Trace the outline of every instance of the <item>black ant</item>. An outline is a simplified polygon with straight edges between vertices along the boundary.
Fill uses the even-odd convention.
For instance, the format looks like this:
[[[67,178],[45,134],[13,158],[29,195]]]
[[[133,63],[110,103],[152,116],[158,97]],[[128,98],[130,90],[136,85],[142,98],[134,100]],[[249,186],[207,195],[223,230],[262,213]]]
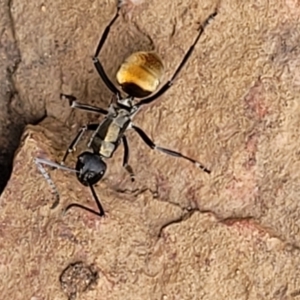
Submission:
[[[72,203],[66,207],[65,212],[72,207],[78,207],[101,217],[105,215],[104,210],[97,196],[93,186],[102,179],[106,171],[106,165],[105,160],[111,158],[122,141],[124,149],[123,167],[127,170],[133,182],[134,174],[128,163],[129,157],[129,149],[127,139],[125,133],[127,129],[133,129],[151,149],[159,151],[169,155],[186,159],[194,164],[205,172],[210,173],[210,171],[200,163],[195,160],[184,155],[179,152],[158,146],[152,141],[142,129],[133,124],[132,120],[134,116],[143,105],[151,103],[163,94],[172,86],[175,79],[189,58],[209,21],[217,15],[217,12],[212,13],[201,26],[194,42],[186,53],[170,80],[161,87],[154,95],[149,95],[156,91],[161,81],[164,70],[163,63],[157,54],[153,51],[145,52],[136,52],[129,56],[121,65],[116,75],[117,80],[122,89],[128,96],[122,97],[119,91],[107,76],[98,57],[101,50],[112,26],[119,16],[120,8],[118,4],[117,12],[106,28],[101,38],[93,58],[93,62],[98,73],[108,88],[116,97],[116,103],[112,103],[107,110],[92,106],[79,103],[75,97],[70,95],[61,94],[61,97],[68,100],[71,107],[87,111],[105,115],[105,118],[99,123],[86,125],[82,127],[68,148],[64,156],[61,165],[56,163],[42,158],[36,158],[35,162],[42,171],[48,182],[54,185],[50,178],[43,169],[42,164],[48,165],[56,168],[68,171],[75,172],[78,179],[84,186],[89,186],[91,190],[98,207],[99,212],[77,203]],[[93,133],[87,146],[93,152],[87,151],[81,153],[78,157],[75,169],[69,168],[63,165],[69,153],[73,152],[76,146],[86,131],[92,131]],[[134,104],[134,98],[144,98],[144,99]]]

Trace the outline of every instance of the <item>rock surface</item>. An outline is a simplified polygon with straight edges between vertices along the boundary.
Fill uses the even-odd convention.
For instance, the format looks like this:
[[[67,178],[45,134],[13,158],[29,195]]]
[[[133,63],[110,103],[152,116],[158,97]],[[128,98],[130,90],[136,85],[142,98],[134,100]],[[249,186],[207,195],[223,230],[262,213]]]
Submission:
[[[0,76],[1,133],[3,152],[14,153],[9,147],[10,123],[17,124],[13,150],[24,125],[45,118],[37,125],[27,125],[13,161],[13,173],[0,199],[1,214],[0,219],[0,293],[3,299],[194,299],[216,300],[231,299],[296,299],[300,297],[299,255],[300,239],[300,184],[298,137],[300,114],[298,99],[300,88],[300,33],[299,24],[300,8],[296,1],[215,1],[131,1],[124,6],[124,18],[119,18],[111,32],[100,57],[107,72],[112,80],[120,63],[133,51],[155,49],[165,62],[165,82],[170,77],[194,38],[200,23],[218,7],[218,14],[206,29],[189,61],[178,77],[173,87],[155,103],[146,107],[136,116],[135,121],[159,145],[171,148],[199,160],[213,172],[209,176],[187,162],[152,151],[132,132],[128,133],[130,148],[130,163],[136,175],[136,182],[132,183],[122,164],[122,146],[108,163],[109,168],[105,178],[95,187],[108,216],[102,219],[75,208],[63,215],[62,210],[73,201],[96,208],[90,190],[79,183],[74,175],[58,170],[48,170],[60,194],[60,203],[51,210],[55,198],[49,186],[33,162],[36,156],[59,161],[69,143],[81,125],[99,120],[97,115],[74,111],[59,98],[60,93],[71,93],[83,102],[107,108],[112,96],[95,71],[91,58],[100,36],[116,10],[114,1],[83,1],[27,2],[16,0],[0,2],[3,9],[0,61],[2,72]],[[93,267],[98,276],[91,286],[78,283],[78,294],[67,293],[80,278],[86,278],[86,273],[72,280],[72,287],[61,287],[60,276],[67,267],[77,262]],[[67,165],[74,167],[76,155],[70,155]],[[78,151],[85,149],[83,142]]]

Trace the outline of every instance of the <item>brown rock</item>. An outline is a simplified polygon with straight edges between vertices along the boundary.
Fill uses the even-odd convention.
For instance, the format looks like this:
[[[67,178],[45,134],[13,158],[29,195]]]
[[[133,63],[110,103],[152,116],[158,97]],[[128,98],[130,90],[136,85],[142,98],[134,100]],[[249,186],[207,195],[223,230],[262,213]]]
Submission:
[[[19,96],[25,123],[46,113],[48,117],[37,126],[27,126],[19,149],[15,156],[13,174],[0,200],[0,267],[2,271],[0,290],[3,299],[66,299],[58,278],[67,266],[77,261],[96,266],[99,278],[94,288],[81,293],[78,299],[112,299],[297,299],[299,292],[300,205],[298,132],[300,117],[298,106],[299,82],[299,8],[295,1],[264,2],[250,1],[160,1],[146,1],[131,12],[129,20],[119,19],[112,30],[101,56],[105,68],[112,79],[121,62],[133,51],[156,49],[165,63],[167,81],[194,39],[198,25],[218,6],[218,15],[206,30],[188,63],[178,77],[173,87],[154,104],[144,108],[136,117],[135,122],[147,132],[157,144],[177,150],[200,161],[213,171],[210,176],[184,161],[152,151],[133,133],[128,134],[131,152],[130,161],[137,179],[133,185],[122,167],[122,147],[109,162],[106,177],[95,187],[107,214],[104,220],[75,208],[62,216],[62,210],[73,201],[96,208],[89,189],[81,185],[73,174],[56,170],[48,170],[60,194],[60,202],[56,208],[50,209],[54,200],[51,189],[34,164],[33,158],[39,156],[58,161],[80,125],[98,120],[97,116],[72,110],[58,98],[60,93],[71,93],[85,103],[106,107],[112,98],[94,69],[91,59],[100,35],[114,13],[115,2],[79,2],[59,1],[54,3],[13,1],[11,7],[13,29],[10,33],[12,44],[15,36],[22,59],[12,79]],[[67,161],[69,166],[74,166],[76,154]],[[13,65],[14,56],[1,60]],[[82,142],[77,152],[85,148]]]

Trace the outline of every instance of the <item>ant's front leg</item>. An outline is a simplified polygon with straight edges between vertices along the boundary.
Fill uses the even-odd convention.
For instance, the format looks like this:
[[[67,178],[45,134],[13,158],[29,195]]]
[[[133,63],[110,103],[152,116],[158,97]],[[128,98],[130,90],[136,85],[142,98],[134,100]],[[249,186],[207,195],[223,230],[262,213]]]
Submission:
[[[71,143],[66,151],[64,156],[61,162],[62,166],[63,165],[66,159],[69,154],[75,151],[77,145],[86,131],[88,130],[90,131],[94,131],[98,129],[99,124],[95,123],[94,124],[90,124],[82,126],[79,130],[76,136]]]

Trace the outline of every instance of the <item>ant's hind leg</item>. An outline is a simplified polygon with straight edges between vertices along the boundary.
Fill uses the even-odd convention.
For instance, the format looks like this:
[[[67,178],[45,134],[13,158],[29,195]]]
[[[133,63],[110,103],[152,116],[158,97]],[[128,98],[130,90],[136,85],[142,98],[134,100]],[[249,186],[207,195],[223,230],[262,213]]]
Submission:
[[[103,46],[106,40],[112,26],[115,22],[119,16],[120,7],[121,7],[120,3],[122,2],[118,1],[117,11],[115,15],[105,29],[101,37],[94,56],[93,58],[93,62],[96,69],[101,78],[109,90],[113,93],[120,96],[120,93],[116,86],[114,85],[107,75],[98,57]]]
[[[176,69],[173,75],[169,81],[162,86],[158,92],[153,95],[149,96],[149,97],[142,100],[135,105],[139,107],[146,104],[149,104],[157,99],[167,91],[173,84],[176,78],[192,54],[197,43],[204,31],[206,27],[213,18],[217,15],[217,11],[215,11],[215,12],[208,16],[207,18],[201,26],[197,36],[193,43],[182,59],[179,65]]]

